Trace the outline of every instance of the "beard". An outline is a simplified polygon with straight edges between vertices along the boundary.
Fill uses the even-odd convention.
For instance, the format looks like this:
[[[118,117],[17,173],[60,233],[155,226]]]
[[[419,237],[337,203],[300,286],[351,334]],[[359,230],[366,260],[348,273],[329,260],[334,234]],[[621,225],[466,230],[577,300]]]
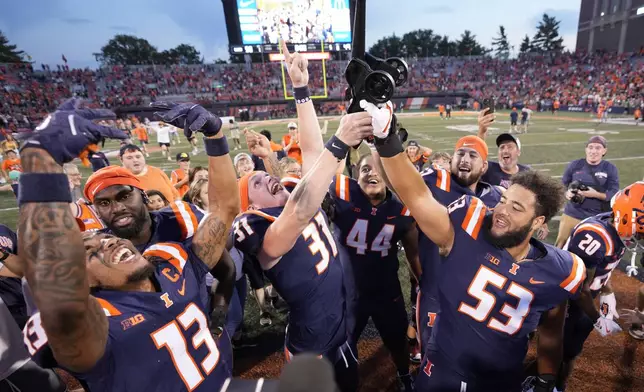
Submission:
[[[154,264],[149,262],[144,266],[139,269],[140,270],[135,271],[127,277],[127,284],[138,283],[148,279],[152,278],[154,274],[156,268]]]
[[[108,227],[112,232],[115,235],[120,238],[126,239],[130,239],[134,238],[141,233],[149,218],[149,214],[146,206],[143,203],[140,210],[135,214],[133,214],[133,222],[130,226],[126,227]]]
[[[485,218],[484,227],[486,235],[489,240],[494,246],[507,249],[508,248],[512,248],[517,246],[524,242],[529,235],[532,228],[531,222],[516,230],[507,232],[499,236],[494,235],[491,230],[493,222],[492,215],[490,215]]]
[[[480,171],[477,173],[470,171],[465,179],[460,176],[460,172],[457,167],[456,171],[452,170],[452,174],[455,181],[460,185],[464,187],[468,187],[478,182],[483,174]]]

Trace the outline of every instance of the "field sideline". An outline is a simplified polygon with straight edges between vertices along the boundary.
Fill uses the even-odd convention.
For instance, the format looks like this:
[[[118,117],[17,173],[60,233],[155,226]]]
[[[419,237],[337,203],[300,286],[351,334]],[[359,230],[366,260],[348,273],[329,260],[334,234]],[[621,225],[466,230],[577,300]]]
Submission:
[[[607,160],[612,161],[619,169],[621,188],[644,177],[644,154],[641,147],[644,141],[644,124],[636,126],[631,118],[611,119],[610,123],[597,124],[588,113],[561,113],[555,116],[544,113],[534,113],[528,133],[518,135],[522,144],[521,163],[559,177],[571,160],[583,158],[585,143],[591,135],[602,134],[608,141]],[[584,391],[644,391],[644,357],[642,343],[636,343],[625,333],[603,339],[593,332],[567,390],[571,392]],[[250,295],[246,309],[245,328],[250,338],[257,339],[259,346],[235,351],[235,374],[245,378],[278,377],[283,358],[281,354],[286,317],[276,312],[271,327],[260,327],[255,302]],[[425,113],[403,113],[398,119],[408,131],[411,139],[434,150],[452,153],[455,142],[462,136],[476,132],[476,113],[456,112],[452,120],[441,120],[435,112]],[[360,344],[361,379],[365,381],[362,391],[379,391],[392,390],[395,370],[373,327],[368,327]],[[634,307],[637,281],[616,270],[613,281],[619,308]],[[16,200],[11,193],[0,194],[0,222],[15,229],[18,215]],[[168,175],[177,166],[173,157],[179,152],[191,152],[188,144],[181,135],[182,142],[172,147],[172,162],[163,158],[157,149],[146,161],[165,170]],[[279,142],[286,131],[287,118],[260,122],[240,123],[242,129],[247,126],[257,131],[267,128],[273,135],[273,140]],[[509,130],[509,112],[500,112],[487,140],[490,151],[490,159],[495,160],[497,151],[494,141],[496,135]],[[325,120],[329,121],[325,139],[334,134],[338,124],[338,117],[320,118],[320,126]],[[409,293],[409,278],[405,268],[400,268],[399,273],[404,293]],[[192,157],[192,166],[207,164],[205,154]],[[551,233],[548,239],[551,244],[556,236],[558,221],[550,224]],[[105,150],[112,151],[119,147],[115,142],[108,142]],[[85,180],[92,170],[82,167],[81,171]],[[245,142],[241,141],[244,149],[230,153],[247,152]],[[116,157],[110,157],[111,164],[119,164]],[[625,259],[631,260],[628,252]],[[149,145],[155,148],[156,142]],[[151,135],[151,141],[157,138]]]

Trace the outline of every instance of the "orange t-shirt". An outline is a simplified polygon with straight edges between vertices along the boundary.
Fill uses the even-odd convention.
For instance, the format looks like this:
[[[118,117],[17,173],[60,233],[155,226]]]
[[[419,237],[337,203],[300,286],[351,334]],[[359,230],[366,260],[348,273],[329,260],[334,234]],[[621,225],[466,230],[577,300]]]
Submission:
[[[177,169],[172,171],[171,176],[171,183],[173,186],[185,179],[187,175],[183,169]],[[188,183],[187,183],[178,188],[174,188],[177,189],[180,196],[182,198],[189,189],[189,187]]]
[[[140,126],[131,131],[136,135],[136,136],[138,140],[144,141],[148,141],[148,133],[146,129],[144,127]]]
[[[19,158],[15,158],[17,159],[7,159],[2,162],[2,169],[8,172],[11,171],[18,171],[22,172],[21,162]]]
[[[94,231],[101,230],[105,228],[104,224],[98,215],[94,210],[92,206],[88,205],[84,199],[80,199],[74,203],[78,206],[78,214],[75,218],[82,232],[83,231]]]
[[[171,202],[180,198],[178,191],[172,184],[167,175],[160,169],[153,166],[147,165],[143,172],[136,177],[141,181],[141,186],[145,191],[152,190],[158,190],[165,196],[167,200]]]
[[[287,157],[288,156],[296,160],[301,164],[302,162],[302,153],[298,143],[296,141],[287,153]],[[289,144],[291,140],[291,136],[286,134],[283,138],[283,145],[284,147],[288,145]]]

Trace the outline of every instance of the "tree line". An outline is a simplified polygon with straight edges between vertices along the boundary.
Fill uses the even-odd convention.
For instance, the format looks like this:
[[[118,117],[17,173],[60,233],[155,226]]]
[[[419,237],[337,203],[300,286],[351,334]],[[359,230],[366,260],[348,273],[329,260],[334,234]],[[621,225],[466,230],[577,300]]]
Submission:
[[[467,56],[493,55],[499,58],[508,58],[514,49],[511,45],[504,26],[500,25],[496,36],[493,39],[491,48],[487,48],[479,43],[475,35],[466,29],[459,39],[453,40],[446,35],[437,34],[431,29],[422,29],[411,31],[399,37],[395,34],[380,39],[368,49],[371,54],[381,57],[406,57]],[[204,58],[193,45],[181,44],[174,48],[160,51],[146,39],[130,35],[119,34],[110,39],[99,51],[93,54],[100,65],[189,64],[203,64]],[[544,13],[536,27],[536,31],[533,37],[525,36],[519,47],[519,53],[559,52],[563,51],[563,39],[559,34],[560,21]],[[10,43],[0,30],[0,63],[31,62],[31,57]],[[229,62],[244,62],[243,56],[231,56]],[[226,60],[218,60],[214,63],[226,63]]]
[[[395,34],[381,39],[374,43],[369,50],[371,54],[381,57],[389,57],[394,56],[405,57],[466,56],[477,56],[494,54],[498,58],[509,58],[512,48],[505,28],[502,24],[493,40],[491,48],[487,48],[479,43],[475,35],[466,29],[459,39],[453,40],[446,35],[435,34],[432,29],[421,29],[409,32],[400,37]],[[563,39],[559,34],[560,21],[544,13],[536,27],[536,31],[532,39],[526,34],[519,48],[519,53],[558,52],[563,51]]]

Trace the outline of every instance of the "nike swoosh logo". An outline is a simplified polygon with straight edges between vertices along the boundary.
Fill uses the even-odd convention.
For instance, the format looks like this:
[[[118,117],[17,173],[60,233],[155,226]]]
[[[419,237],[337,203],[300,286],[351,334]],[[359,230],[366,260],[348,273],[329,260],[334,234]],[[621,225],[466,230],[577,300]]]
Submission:
[[[341,148],[334,143],[332,143],[332,147],[338,149],[339,149]]]
[[[182,284],[182,288],[179,290],[176,291],[182,296],[184,296],[185,292],[185,286],[186,280],[185,277]]]
[[[467,143],[462,145],[465,147],[474,146],[474,144]]]
[[[389,216],[388,215],[387,220],[390,220],[396,218],[396,216]]]
[[[532,276],[529,281],[530,284],[543,284],[546,282],[542,281],[535,280]]]

